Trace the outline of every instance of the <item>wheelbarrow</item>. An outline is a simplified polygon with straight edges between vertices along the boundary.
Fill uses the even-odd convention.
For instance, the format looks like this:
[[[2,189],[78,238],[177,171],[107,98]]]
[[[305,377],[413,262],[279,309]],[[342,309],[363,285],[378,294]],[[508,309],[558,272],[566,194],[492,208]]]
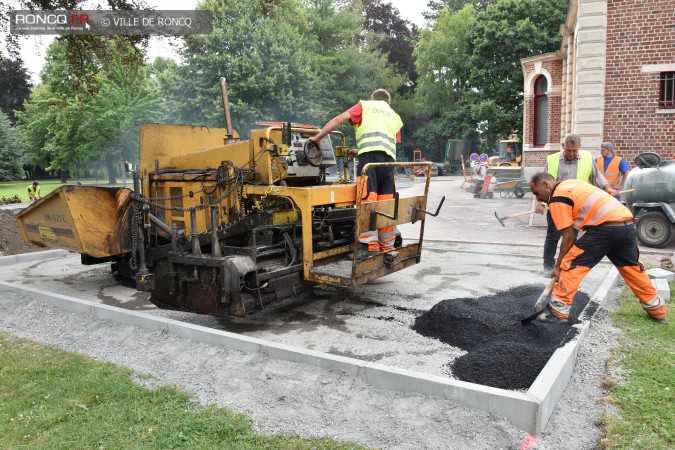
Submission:
[[[523,178],[496,183],[499,190],[501,198],[513,197],[520,198],[524,197],[525,192],[521,184],[527,180]]]

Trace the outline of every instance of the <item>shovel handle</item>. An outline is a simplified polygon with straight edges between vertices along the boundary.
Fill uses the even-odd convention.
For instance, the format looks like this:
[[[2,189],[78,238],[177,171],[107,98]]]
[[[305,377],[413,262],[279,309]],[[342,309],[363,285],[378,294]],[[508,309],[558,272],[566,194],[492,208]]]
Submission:
[[[540,312],[542,308],[544,303],[548,297],[551,292],[552,289],[556,282],[555,278],[551,278],[551,280],[548,284],[545,289],[540,296],[535,304],[535,310]]]
[[[505,217],[503,219],[511,218],[520,216],[525,215],[532,214],[536,212],[535,210],[531,210],[529,211],[528,211],[512,214]]]

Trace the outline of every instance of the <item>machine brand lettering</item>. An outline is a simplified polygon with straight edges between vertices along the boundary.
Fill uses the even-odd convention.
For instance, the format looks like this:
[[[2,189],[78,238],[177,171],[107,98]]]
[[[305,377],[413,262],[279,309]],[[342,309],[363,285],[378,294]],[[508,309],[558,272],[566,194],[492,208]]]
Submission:
[[[47,213],[43,215],[45,221],[54,222],[61,222],[65,223],[66,221],[66,216],[62,214],[49,214]]]

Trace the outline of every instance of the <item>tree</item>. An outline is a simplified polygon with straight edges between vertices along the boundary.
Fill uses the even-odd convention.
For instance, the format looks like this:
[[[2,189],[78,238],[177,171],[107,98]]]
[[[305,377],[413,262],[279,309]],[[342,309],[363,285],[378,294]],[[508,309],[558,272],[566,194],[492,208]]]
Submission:
[[[377,35],[376,47],[382,54],[387,55],[387,60],[399,74],[405,75],[407,81],[402,87],[400,93],[413,92],[417,81],[417,74],[415,68],[415,60],[413,56],[413,50],[419,38],[419,34],[417,26],[408,21],[401,18],[399,10],[390,3],[383,3],[384,0],[363,0],[363,11],[365,15],[364,28]]]
[[[321,92],[317,98],[321,103],[321,108],[317,123],[322,124],[332,117],[340,113],[361,99],[368,99],[373,91],[378,88],[383,88],[395,93],[403,86],[406,80],[405,75],[397,74],[395,68],[378,47],[383,37],[364,29],[365,16],[360,2],[348,2],[344,5],[334,0],[312,0],[307,2],[307,40],[312,52],[312,58],[322,81]],[[353,144],[353,128],[345,125],[341,129]],[[392,106],[398,111],[402,97],[394,95]]]
[[[316,99],[320,97],[321,83],[305,37],[302,32],[304,14],[295,0],[286,0],[262,2],[257,0],[206,0],[197,7],[214,11],[214,30],[210,35],[186,36],[180,53],[185,63],[177,68],[164,65],[164,69],[170,69],[174,73],[160,77],[162,92],[166,92],[171,100],[167,106],[173,111],[174,120],[180,123],[223,127],[223,115],[218,80],[223,76],[227,78],[229,99],[234,127],[243,134],[259,120],[278,120],[305,121],[318,115]],[[163,84],[169,78],[178,83],[171,85]]]
[[[105,60],[110,55],[107,51],[107,45],[110,40],[120,40],[131,46],[141,53],[147,45],[148,36],[127,35],[109,36],[87,35],[70,35],[60,37],[66,44],[65,57],[77,75],[78,80],[87,81],[87,75],[82,69],[81,60],[93,53],[99,60]],[[91,9],[93,5],[83,0],[19,0],[20,8],[9,4],[0,3],[0,23],[8,24],[10,11],[14,9],[47,10],[70,10]],[[144,0],[106,0],[104,4],[95,6],[102,9],[123,10],[130,10],[147,9],[147,5]],[[21,36],[5,33],[5,48],[11,57],[18,58]]]
[[[8,115],[4,112],[0,112],[0,181],[8,181],[21,179],[23,174],[21,167],[23,143],[19,131],[14,127]]]
[[[29,95],[31,88],[30,77],[21,59],[14,59],[4,58],[0,54],[0,111],[8,115],[12,124],[16,124],[16,119],[14,111],[19,111],[23,110],[23,103]]]
[[[108,176],[108,183],[116,184],[114,165],[117,159],[121,162],[138,159],[139,143],[139,131],[142,123],[152,121],[156,108],[158,95],[153,82],[147,75],[146,67],[139,61],[132,63],[123,63],[124,53],[122,53],[111,64],[98,74],[99,88],[95,96],[88,101],[77,104],[75,113],[80,119],[75,135],[76,145],[73,152],[78,160],[85,161],[100,158],[105,160]]]
[[[83,58],[81,70],[73,72],[72,67],[63,56],[67,50],[67,43],[57,39],[48,49],[46,63],[42,73],[43,84],[37,86],[26,105],[26,112],[20,115],[20,122],[27,144],[27,153],[34,163],[41,165],[49,171],[60,171],[63,183],[67,172],[102,160],[106,161],[109,183],[116,183],[114,163],[118,158],[136,157],[138,146],[138,130],[141,122],[150,121],[153,116],[150,112],[156,99],[155,84],[147,75],[141,59],[133,48],[120,41],[110,40],[106,61],[99,60],[93,53]],[[85,73],[86,83],[80,83],[79,73]]]
[[[428,12],[423,12],[422,14],[425,19],[432,22],[437,20],[444,9],[448,10],[451,13],[456,13],[463,9],[467,5],[472,5],[476,11],[484,11],[490,3],[491,4],[495,3],[499,0],[428,0],[427,3]]]
[[[442,11],[436,23],[429,29],[422,30],[420,42],[415,50],[417,68],[419,75],[419,81],[416,93],[418,115],[425,118],[425,124],[416,131],[416,138],[426,148],[439,151],[445,148],[445,142],[451,138],[468,138],[475,133],[476,124],[471,118],[469,106],[466,101],[461,101],[469,86],[468,80],[470,72],[468,46],[468,37],[476,12],[472,4],[467,4],[461,11],[454,13],[447,9]]]
[[[471,107],[471,114],[476,123],[481,125],[488,139],[493,140],[499,135],[507,135],[522,128],[523,78],[520,60],[533,55],[554,51],[560,47],[559,26],[565,19],[568,4],[567,0],[501,0],[476,17],[469,34],[470,71],[469,81],[476,94]]]

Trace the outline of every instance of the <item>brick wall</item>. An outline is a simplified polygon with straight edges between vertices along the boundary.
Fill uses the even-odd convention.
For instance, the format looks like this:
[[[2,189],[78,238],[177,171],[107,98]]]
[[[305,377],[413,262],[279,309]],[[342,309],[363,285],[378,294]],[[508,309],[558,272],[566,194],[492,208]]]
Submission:
[[[551,151],[549,150],[530,150],[524,153],[523,160],[523,167],[542,167],[545,165],[547,156],[553,153],[556,153],[560,151],[560,147],[556,150]]]
[[[560,130],[561,130],[561,96],[549,96],[548,103],[548,123],[547,140],[549,143],[556,144],[561,142]]]
[[[561,86],[562,82],[562,60],[555,60],[553,61],[547,61],[543,63],[543,68],[547,70],[551,74],[552,82],[552,86]]]
[[[657,114],[659,90],[659,73],[644,73],[640,71],[642,65],[675,64],[675,8],[672,0],[607,0],[607,41],[604,124],[604,140],[613,141],[619,154],[632,164],[633,159],[639,152],[652,151],[659,153],[663,159],[675,158],[675,112],[668,114]]]
[[[534,70],[534,64],[527,64],[525,70],[524,79],[527,80],[529,76]]]
[[[534,99],[529,99],[524,101],[524,107],[525,111],[524,115],[525,117],[525,122],[523,125],[523,144],[533,145],[533,136],[534,114]]]

